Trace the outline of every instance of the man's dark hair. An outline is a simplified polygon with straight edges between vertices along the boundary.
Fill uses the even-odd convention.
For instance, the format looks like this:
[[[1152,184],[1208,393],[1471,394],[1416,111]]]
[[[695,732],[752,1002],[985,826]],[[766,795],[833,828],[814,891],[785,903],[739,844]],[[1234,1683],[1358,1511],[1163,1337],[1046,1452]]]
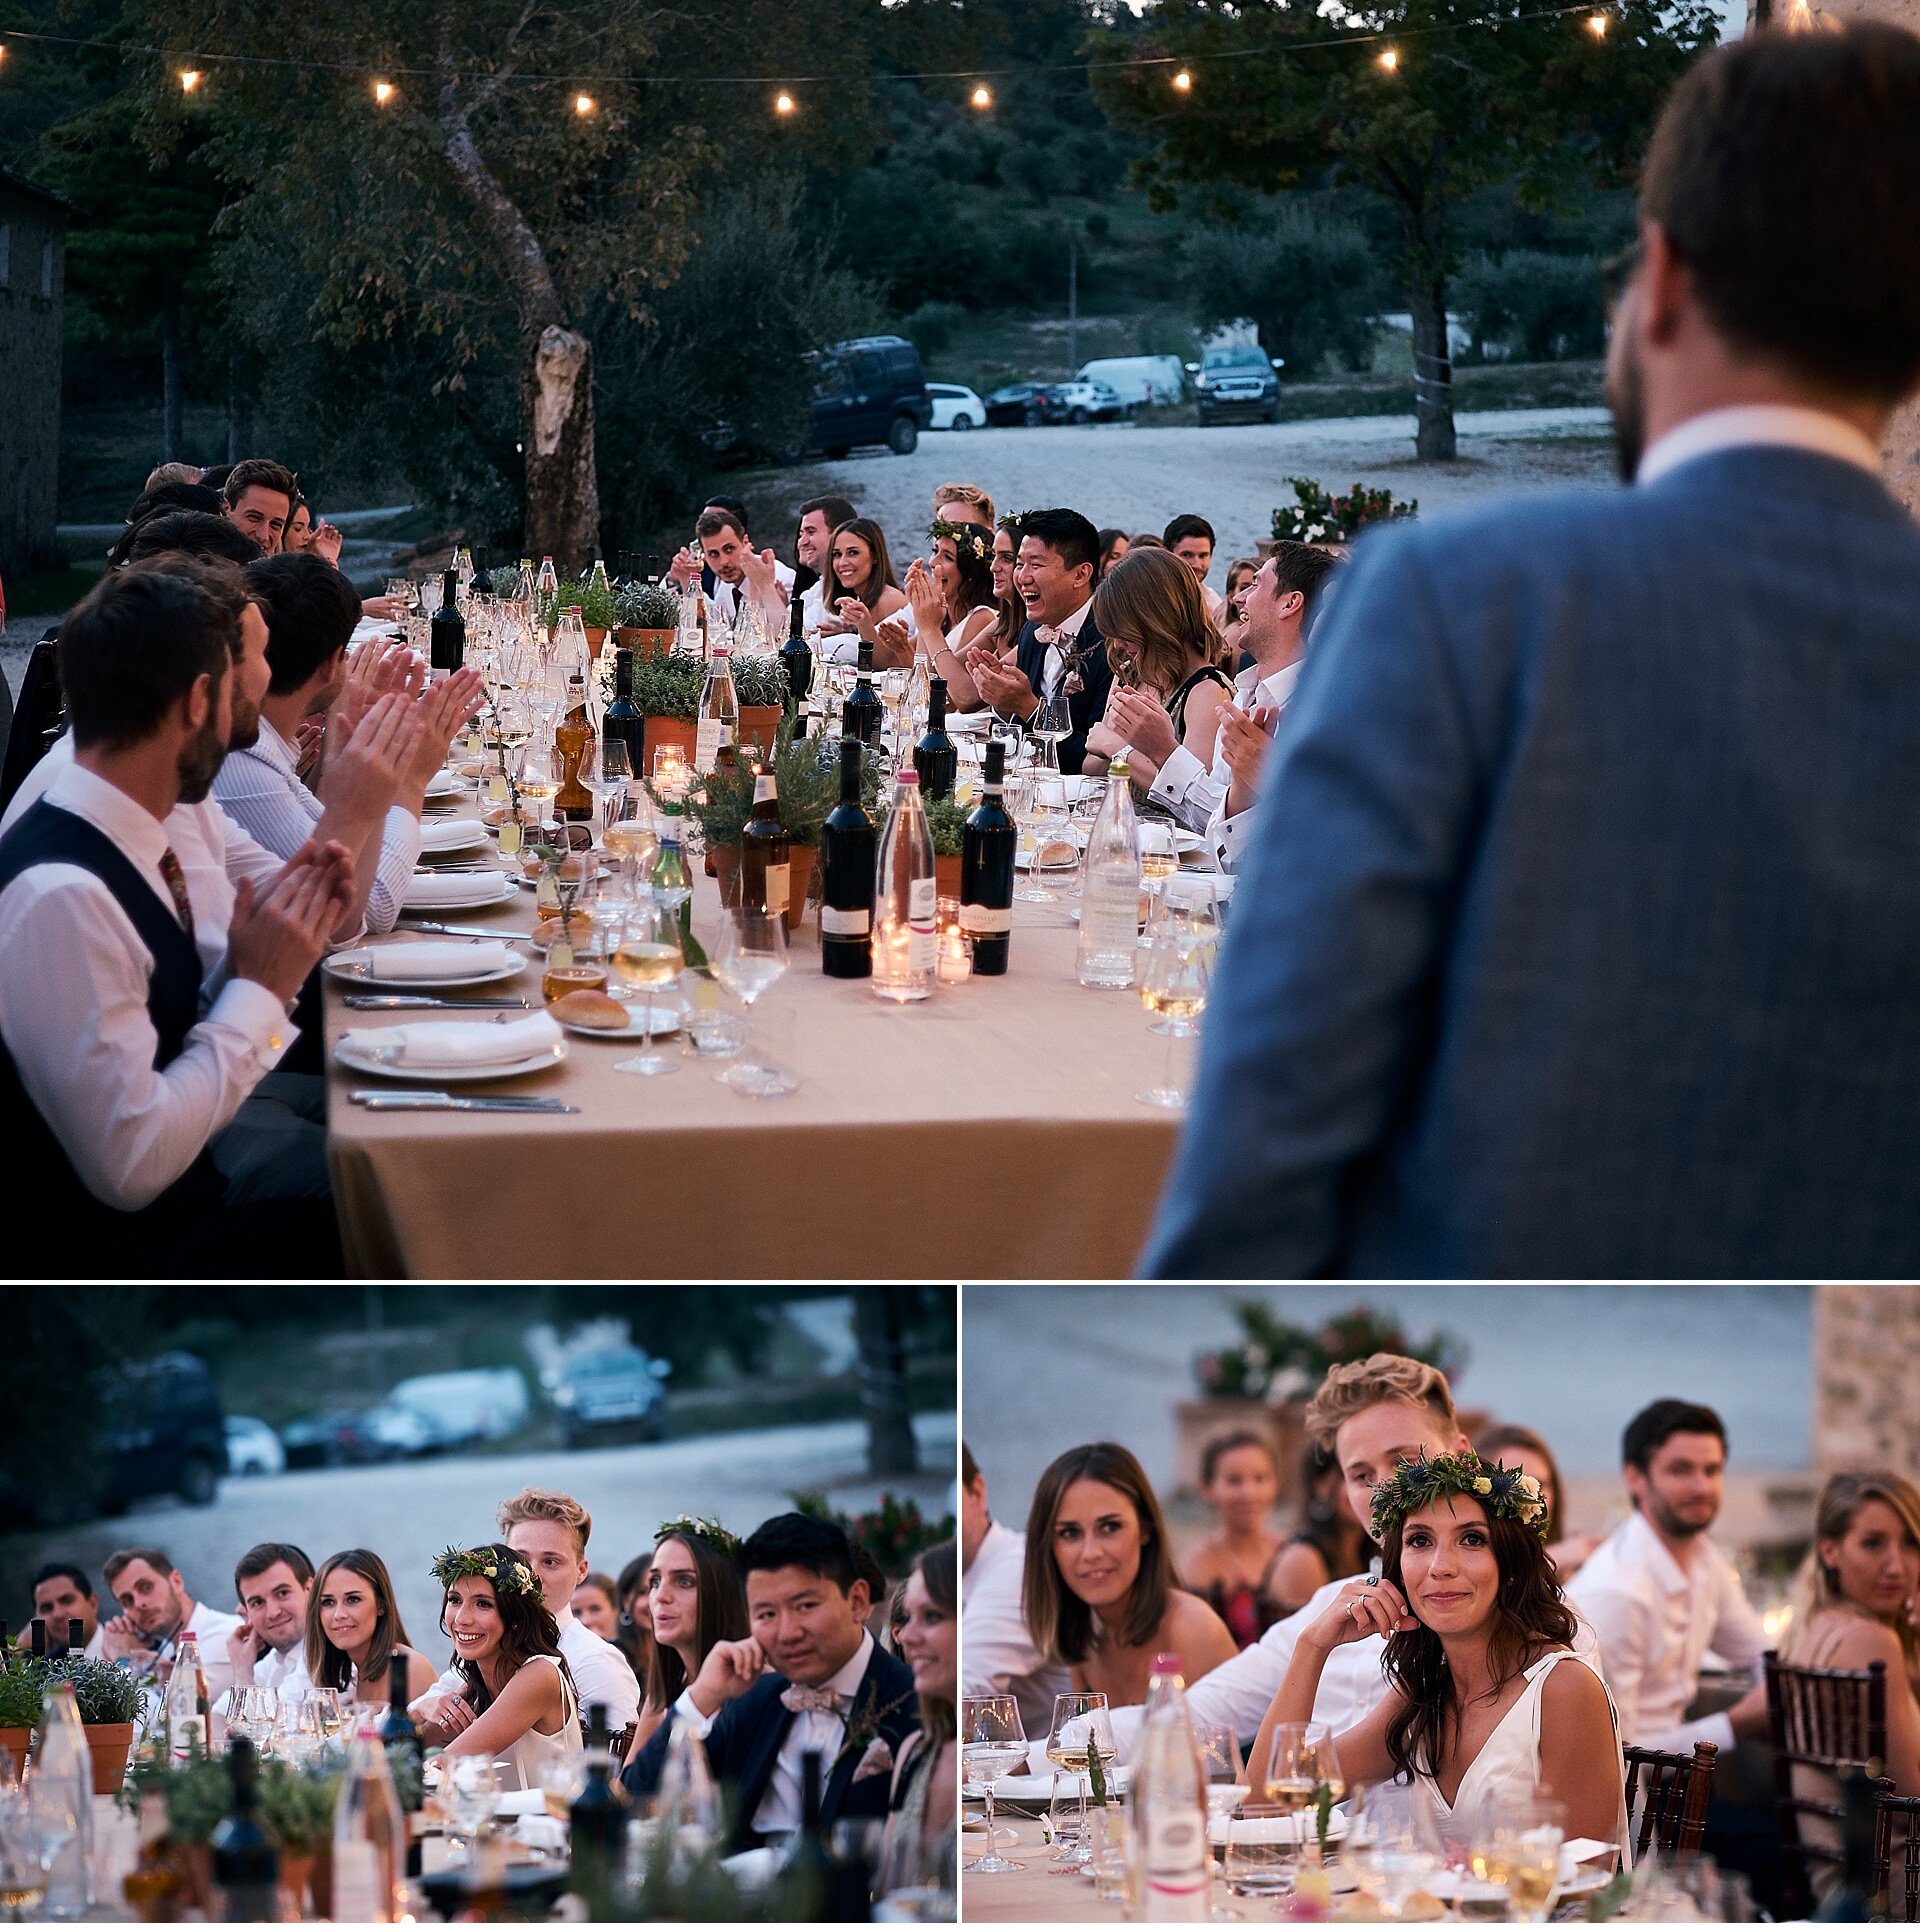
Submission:
[[[1629,1422],[1622,1439],[1622,1462],[1645,1473],[1655,1453],[1676,1433],[1697,1433],[1715,1436],[1726,1446],[1726,1431],[1718,1414],[1706,1406],[1675,1399],[1661,1399],[1646,1407]]]
[[[716,508],[724,510],[733,515],[744,532],[747,526],[747,513],[746,504],[742,499],[728,496],[715,496],[707,499],[702,508],[711,509]]]
[[[1300,591],[1305,598],[1305,615],[1311,614],[1322,585],[1339,563],[1339,559],[1326,549],[1290,539],[1280,539],[1273,546],[1273,558],[1277,582],[1284,591]]]
[[[294,497],[299,493],[297,479],[291,471],[276,461],[255,457],[235,464],[227,475],[222,490],[222,499],[229,508],[236,505],[249,487],[260,487],[285,495],[289,503],[289,514]]]
[[[239,645],[240,612],[245,603],[217,573],[227,566],[171,556],[108,573],[63,619],[57,637],[56,664],[77,748],[126,748],[151,736],[202,674],[211,677],[214,697]]]
[[[732,509],[708,508],[703,510],[696,523],[696,536],[701,539],[719,535],[724,529],[731,528],[745,541],[746,537],[746,528],[743,520]]]
[[[742,1543],[736,1562],[743,1581],[749,1573],[794,1566],[832,1582],[844,1595],[863,1574],[850,1539],[841,1527],[807,1514],[789,1512],[765,1521]]]
[[[148,517],[131,530],[125,559],[136,562],[158,555],[184,555],[227,560],[243,567],[261,558],[259,546],[217,510],[212,513],[188,510],[169,511]]]
[[[103,1574],[110,1591],[121,1574],[130,1564],[144,1562],[163,1579],[177,1570],[169,1555],[162,1549],[151,1546],[133,1546],[119,1549],[109,1554],[103,1563]]]
[[[271,673],[270,693],[284,695],[306,683],[327,659],[347,644],[363,610],[360,595],[341,573],[321,557],[296,552],[256,558],[246,567],[247,586],[262,606],[269,630],[267,653]]]
[[[1710,323],[1735,351],[1781,363],[1795,378],[1890,407],[1920,379],[1920,75],[1920,37],[1887,24],[1861,20],[1832,33],[1754,33],[1705,55],[1679,80],[1653,134],[1641,187],[1641,216],[1660,227],[1686,267]]]
[[[1028,511],[1019,518],[1015,528],[1016,542],[1032,537],[1054,551],[1069,569],[1084,564],[1097,571],[1101,546],[1098,531],[1087,517],[1070,509],[1055,508]]]
[[[276,1564],[286,1563],[299,1584],[310,1584],[314,1576],[314,1566],[303,1550],[289,1543],[269,1543],[257,1544],[242,1555],[234,1571],[235,1597],[243,1597],[245,1581],[263,1574]]]
[[[857,512],[853,504],[845,498],[830,495],[807,499],[801,503],[796,512],[796,526],[810,514],[817,511],[821,513],[830,532],[843,524],[856,518]]]
[[[220,464],[203,469],[201,473],[201,480],[204,485],[218,492],[222,489],[235,464]]]
[[[83,1568],[73,1563],[54,1561],[43,1565],[35,1571],[30,1582],[30,1593],[37,1593],[38,1588],[50,1580],[63,1577],[71,1579],[83,1595],[90,1599],[97,1598],[96,1589],[90,1577]]]
[[[967,1488],[979,1482],[981,1475],[978,1464],[971,1452],[970,1446],[962,1442],[962,1488]]]
[[[1196,514],[1182,514],[1172,519],[1166,526],[1162,538],[1169,550],[1181,541],[1196,537],[1205,539],[1210,545],[1217,545],[1217,539],[1213,527],[1203,518]]]
[[[167,482],[145,489],[129,507],[123,528],[108,555],[109,562],[117,567],[131,558],[133,544],[141,528],[150,520],[162,514],[184,512],[218,515],[223,507],[218,492],[197,484]]]

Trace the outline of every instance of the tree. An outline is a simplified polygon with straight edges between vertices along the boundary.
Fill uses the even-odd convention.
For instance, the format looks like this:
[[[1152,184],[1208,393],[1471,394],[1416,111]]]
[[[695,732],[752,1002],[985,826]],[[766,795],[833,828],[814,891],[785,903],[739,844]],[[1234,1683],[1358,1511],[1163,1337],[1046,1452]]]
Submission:
[[[1657,7],[1644,0],[1605,0],[1591,16],[1543,15],[1521,0],[1398,0],[1358,13],[1326,0],[1317,9],[1283,0],[1164,0],[1143,30],[1114,28],[1096,36],[1102,54],[1130,54],[1126,66],[1095,71],[1095,89],[1115,119],[1158,137],[1157,151],[1137,170],[1156,206],[1173,206],[1178,184],[1229,181],[1270,193],[1318,176],[1373,191],[1393,209],[1398,238],[1393,265],[1412,317],[1419,456],[1450,460],[1455,452],[1447,314],[1448,279],[1454,265],[1451,216],[1476,187],[1510,180],[1523,204],[1542,208],[1567,199],[1582,185],[1631,178],[1660,103],[1686,64],[1717,37],[1718,11],[1698,0]],[[1168,58],[1188,65],[1190,89],[1173,88]]]

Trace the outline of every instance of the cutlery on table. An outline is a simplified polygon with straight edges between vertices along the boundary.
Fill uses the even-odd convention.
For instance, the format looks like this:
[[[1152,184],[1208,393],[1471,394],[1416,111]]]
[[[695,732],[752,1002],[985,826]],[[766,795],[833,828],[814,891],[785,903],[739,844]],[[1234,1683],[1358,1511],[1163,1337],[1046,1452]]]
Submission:
[[[500,928],[447,923],[422,919],[401,918],[397,922],[395,928],[487,940],[532,942],[532,934]]]
[[[580,1107],[552,1098],[523,1098],[490,1096],[458,1097],[448,1092],[428,1090],[412,1091],[356,1090],[349,1093],[350,1101],[369,1110],[442,1110],[558,1113],[578,1114]]]
[[[348,1008],[359,1010],[405,1009],[460,1009],[525,1010],[529,1008],[525,998],[446,998],[423,995],[395,994],[348,994],[342,1000]]]

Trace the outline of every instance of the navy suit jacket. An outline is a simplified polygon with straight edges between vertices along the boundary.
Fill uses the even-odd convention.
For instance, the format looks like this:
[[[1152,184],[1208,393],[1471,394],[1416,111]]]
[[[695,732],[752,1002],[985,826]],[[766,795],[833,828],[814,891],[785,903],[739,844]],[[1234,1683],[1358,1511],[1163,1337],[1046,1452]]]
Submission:
[[[1072,733],[1058,744],[1058,763],[1063,774],[1080,774],[1083,765],[1087,736],[1091,726],[1103,716],[1113,681],[1112,671],[1090,607],[1075,637],[1076,662],[1084,687],[1067,700]],[[1030,622],[1022,627],[1016,642],[1016,665],[1026,676],[1036,695],[1042,692],[1047,646],[1039,643],[1036,632],[1039,625]]]
[[[731,1853],[762,1844],[751,1823],[769,1786],[780,1747],[795,1716],[779,1700],[788,1680],[770,1671],[719,1712],[705,1742],[710,1769],[727,1793],[732,1830]],[[911,1670],[877,1642],[855,1701],[854,1718],[866,1715],[899,1757],[907,1735],[920,1727],[919,1705]],[[827,1776],[822,1798],[822,1823],[826,1828],[842,1818],[875,1819],[886,1817],[891,1773],[872,1774],[855,1782],[859,1751],[849,1746],[837,1760],[823,1763]],[[671,1713],[622,1775],[623,1784],[638,1800],[652,1797],[664,1768],[673,1717]]]
[[[1368,536],[1315,638],[1280,728],[1211,999],[1195,1100],[1141,1270],[1176,1276],[1920,1276],[1920,529],[1871,473],[1809,450],[1748,447],[1702,456],[1644,487],[1513,500]]]

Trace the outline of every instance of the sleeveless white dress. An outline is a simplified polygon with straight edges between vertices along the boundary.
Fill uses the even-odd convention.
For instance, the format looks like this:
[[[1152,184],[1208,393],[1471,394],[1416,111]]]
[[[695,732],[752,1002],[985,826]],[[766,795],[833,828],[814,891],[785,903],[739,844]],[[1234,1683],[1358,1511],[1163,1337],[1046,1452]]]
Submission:
[[[1452,1804],[1447,1803],[1434,1780],[1417,1774],[1412,1781],[1412,1797],[1444,1841],[1469,1847],[1477,1830],[1517,1796],[1538,1792],[1541,1785],[1540,1754],[1542,1696],[1546,1679],[1556,1665],[1565,1662],[1588,1665],[1583,1657],[1563,1648],[1544,1655],[1525,1671],[1525,1690],[1502,1717],[1463,1776]],[[1613,1785],[1619,1797],[1612,1839],[1619,1848],[1621,1868],[1631,1867],[1631,1844],[1624,1792],[1624,1767],[1617,1719],[1609,1692],[1607,1702],[1612,1724],[1610,1743],[1614,1766]]]
[[[495,1759],[512,1763],[519,1773],[519,1788],[530,1789],[542,1787],[541,1769],[546,1766],[566,1760],[577,1754],[583,1743],[576,1697],[565,1671],[560,1673],[566,1718],[560,1731],[549,1736],[530,1729],[508,1748],[501,1751]],[[554,1655],[535,1655],[527,1664],[549,1664],[560,1670],[560,1662]]]

